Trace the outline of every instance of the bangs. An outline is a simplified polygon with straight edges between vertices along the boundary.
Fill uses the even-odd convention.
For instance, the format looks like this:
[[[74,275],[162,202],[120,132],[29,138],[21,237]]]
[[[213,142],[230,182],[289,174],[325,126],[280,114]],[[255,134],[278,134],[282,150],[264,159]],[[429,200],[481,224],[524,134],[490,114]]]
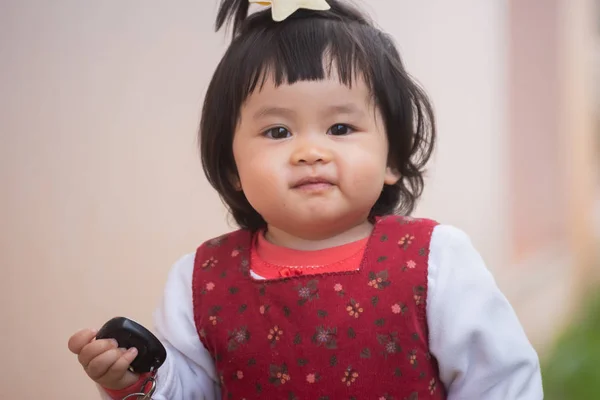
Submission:
[[[241,91],[237,93],[242,102],[256,90],[260,90],[267,79],[272,80],[277,87],[283,84],[292,84],[299,81],[317,81],[335,77],[343,84],[350,87],[358,79],[363,79],[370,91],[374,93],[374,66],[381,61],[381,55],[374,49],[381,46],[381,39],[375,30],[365,25],[341,23],[335,20],[318,18],[312,18],[294,18],[283,23],[269,25],[262,31],[253,31],[238,37],[232,44],[230,52],[240,58],[235,63],[227,62],[226,65],[237,65],[236,73],[231,75],[236,81],[234,87]]]

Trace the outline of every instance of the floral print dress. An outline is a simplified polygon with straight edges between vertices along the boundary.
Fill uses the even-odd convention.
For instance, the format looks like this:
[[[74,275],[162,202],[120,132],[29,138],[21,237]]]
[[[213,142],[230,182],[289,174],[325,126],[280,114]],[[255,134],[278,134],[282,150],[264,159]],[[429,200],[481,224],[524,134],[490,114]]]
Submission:
[[[322,400],[361,399],[445,399],[445,393],[439,379],[436,360],[429,353],[426,311],[427,279],[429,244],[435,222],[393,216],[378,219],[368,243],[359,269],[354,271],[295,276],[271,280],[254,280],[250,273],[252,233],[240,230],[206,243],[197,250],[193,279],[194,318],[200,339],[211,354],[220,377],[223,399],[317,399]]]

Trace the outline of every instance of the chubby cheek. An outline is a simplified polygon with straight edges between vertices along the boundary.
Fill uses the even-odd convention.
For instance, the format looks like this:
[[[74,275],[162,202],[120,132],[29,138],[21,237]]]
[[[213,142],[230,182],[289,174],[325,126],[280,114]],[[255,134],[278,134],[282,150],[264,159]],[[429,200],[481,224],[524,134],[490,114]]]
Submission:
[[[233,153],[238,175],[238,181],[239,189],[243,190],[246,194],[248,190],[252,191],[252,187],[256,185],[258,165],[260,160],[256,153],[249,144],[247,139],[243,137],[241,139],[236,135],[233,142]]]
[[[353,156],[344,158],[344,165],[340,169],[344,174],[343,179],[346,183],[349,190],[364,197],[374,197],[377,199],[383,187],[386,170],[386,166],[381,157],[377,154],[367,153],[355,154]]]
[[[350,183],[351,187],[350,189],[352,198],[353,198],[356,206],[363,207],[363,206],[369,209],[373,206],[379,197],[383,188],[383,175],[377,170],[372,170],[370,174],[366,173],[358,173],[352,177]]]
[[[278,197],[281,184],[281,177],[278,175],[276,166],[266,158],[262,157],[250,157],[246,160],[236,160],[238,163],[238,170],[241,188],[250,203],[261,215],[276,203]]]

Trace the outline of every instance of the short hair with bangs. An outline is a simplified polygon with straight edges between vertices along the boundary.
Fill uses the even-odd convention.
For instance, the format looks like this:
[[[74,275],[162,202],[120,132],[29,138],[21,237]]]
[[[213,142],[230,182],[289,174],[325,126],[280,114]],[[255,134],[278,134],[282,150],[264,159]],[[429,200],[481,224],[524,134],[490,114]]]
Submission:
[[[342,84],[350,86],[357,77],[363,78],[382,117],[389,145],[388,165],[399,173],[400,179],[395,185],[385,185],[380,196],[370,211],[369,219],[396,213],[406,216],[413,211],[424,186],[424,168],[433,151],[436,134],[435,122],[431,103],[426,94],[405,70],[398,51],[391,37],[373,25],[364,13],[344,1],[328,0],[331,10],[323,11],[299,10],[282,22],[274,22],[269,8],[249,14],[249,0],[222,0],[216,19],[216,31],[227,25],[232,25],[232,40],[215,71],[206,93],[200,122],[199,141],[203,169],[209,182],[217,191],[240,228],[255,231],[265,227],[266,223],[260,214],[251,206],[243,192],[237,188],[237,170],[233,153],[233,139],[240,116],[240,110],[247,97],[260,88],[265,79],[275,79],[275,86],[303,81],[315,81],[327,79],[333,67]]]

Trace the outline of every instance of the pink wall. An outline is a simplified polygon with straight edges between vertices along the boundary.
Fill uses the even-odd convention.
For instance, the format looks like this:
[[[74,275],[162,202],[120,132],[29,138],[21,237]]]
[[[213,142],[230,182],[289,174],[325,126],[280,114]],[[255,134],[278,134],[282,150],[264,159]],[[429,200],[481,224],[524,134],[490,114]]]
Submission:
[[[509,129],[510,163],[511,234],[514,260],[519,260],[529,256],[540,248],[565,239],[566,229],[565,213],[567,190],[563,166],[565,150],[561,145],[561,72],[561,36],[559,0],[544,0],[522,1],[510,1],[509,72]]]
[[[2,279],[0,285],[2,356],[0,384],[5,399],[90,399],[94,389],[65,345],[70,334],[81,327],[95,327],[116,314],[130,315],[149,325],[152,311],[162,290],[168,268],[178,257],[191,250],[204,239],[227,229],[219,200],[203,179],[195,139],[202,94],[221,48],[208,23],[214,12],[202,2],[189,0],[176,7],[167,2],[85,2],[64,0],[47,2],[13,0],[0,2],[0,180],[3,184],[0,202]]]

